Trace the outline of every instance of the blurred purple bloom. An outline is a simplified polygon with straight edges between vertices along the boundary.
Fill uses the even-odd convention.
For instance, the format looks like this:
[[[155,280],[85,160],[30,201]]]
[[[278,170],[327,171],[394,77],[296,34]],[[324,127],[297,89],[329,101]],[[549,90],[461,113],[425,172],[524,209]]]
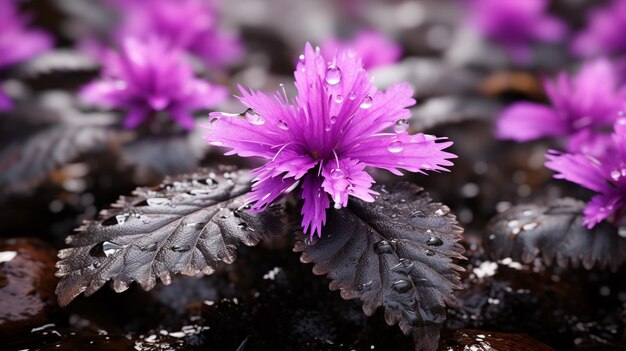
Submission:
[[[485,36],[503,46],[515,61],[523,63],[530,59],[531,52],[530,47],[534,42],[556,42],[563,39],[567,32],[565,24],[558,19],[547,14],[548,0],[465,0],[469,6],[471,23]]]
[[[558,173],[554,177],[558,179],[564,179],[576,183],[597,193],[587,205],[584,211],[585,218],[584,223],[588,228],[592,228],[598,223],[612,216],[615,223],[624,216],[624,206],[626,202],[626,119],[619,119],[614,126],[614,133],[610,136],[606,136],[605,149],[595,157],[584,153],[563,154],[553,151],[546,155],[549,160],[545,165]]]
[[[126,128],[135,128],[144,121],[153,113],[166,110],[176,122],[186,129],[192,129],[195,121],[190,114],[192,110],[211,107],[225,99],[227,94],[226,89],[196,78],[193,70],[181,52],[173,49],[167,44],[156,38],[140,41],[134,38],[127,38],[123,43],[121,52],[108,52],[103,61],[104,69],[102,79],[91,83],[84,87],[80,93],[83,99],[91,103],[105,107],[128,109],[128,114],[124,123]]]
[[[122,13],[122,22],[118,34],[119,39],[130,36],[143,39],[155,36],[162,38],[172,45],[194,54],[203,59],[206,63],[214,68],[218,68],[239,58],[243,52],[242,45],[236,36],[220,30],[217,22],[219,13],[215,0],[110,0],[108,1]]]
[[[0,69],[20,62],[26,60],[51,48],[53,44],[52,38],[46,33],[40,30],[32,29],[28,28],[31,21],[30,16],[20,13],[16,2],[11,0],[2,0],[0,3]],[[9,97],[0,90],[0,110],[8,110],[12,105]]]
[[[618,85],[615,70],[611,63],[605,60],[599,60],[583,65],[577,75],[571,77],[566,73],[562,73],[553,81],[544,80],[544,86],[552,106],[529,102],[522,102],[516,103],[503,111],[499,117],[496,127],[496,133],[499,138],[520,141],[526,141],[546,137],[571,136],[586,130],[594,131],[604,127],[610,127],[614,122],[626,95],[626,90]],[[579,140],[583,140],[583,136],[579,136]]]
[[[572,48],[574,52],[578,55],[586,57],[602,55],[626,54],[626,1],[620,0],[615,0],[605,6],[591,11],[587,18],[587,26],[574,40]]]
[[[349,51],[362,59],[363,65],[365,69],[369,69],[394,63],[398,61],[402,54],[402,49],[398,44],[390,40],[383,34],[379,32],[371,30],[365,30],[359,32],[352,40],[346,41],[342,41],[336,38],[327,39],[321,46],[321,52],[324,57],[331,58],[335,56],[337,52],[344,51]]]
[[[414,135],[407,134],[409,111],[407,107],[414,105],[413,92],[407,83],[393,85],[385,92],[378,91],[371,83],[360,59],[343,51],[328,60],[307,44],[295,73],[295,84],[299,95],[292,101],[278,93],[273,96],[240,88],[242,96],[238,99],[249,109],[243,114],[212,113],[207,140],[213,145],[231,148],[227,155],[237,154],[243,157],[257,157],[267,160],[266,164],[254,170],[255,180],[249,201],[254,203],[251,210],[260,211],[285,194],[300,186],[302,199],[303,231],[320,236],[326,220],[326,210],[333,200],[335,208],[346,207],[349,195],[372,202],[376,193],[370,189],[375,180],[364,170],[367,166],[385,169],[400,176],[400,169],[422,173],[426,170],[443,171],[453,164],[448,160],[457,156],[442,150],[453,143],[437,141],[447,139],[419,133]]]

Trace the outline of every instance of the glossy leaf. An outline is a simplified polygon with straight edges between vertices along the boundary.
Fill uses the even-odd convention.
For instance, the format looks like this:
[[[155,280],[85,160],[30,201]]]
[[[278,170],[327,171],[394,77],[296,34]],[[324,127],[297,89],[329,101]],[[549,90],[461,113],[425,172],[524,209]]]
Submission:
[[[171,283],[171,275],[180,273],[186,275],[211,274],[219,263],[232,263],[236,258],[236,249],[241,244],[252,246],[257,244],[263,236],[282,232],[280,220],[281,206],[275,206],[262,213],[250,213],[244,205],[245,198],[250,189],[251,177],[247,171],[239,171],[226,167],[215,170],[205,170],[192,174],[168,179],[161,185],[154,188],[138,188],[131,197],[121,197],[112,209],[102,211],[99,220],[86,222],[66,241],[73,247],[59,251],[58,274],[61,280],[57,287],[57,293],[60,304],[64,306],[81,293],[92,294],[111,279],[117,293],[126,290],[133,281],[146,290],[153,289],[158,278],[165,284]]]
[[[455,305],[455,299],[452,294],[453,289],[461,288],[459,273],[464,269],[454,263],[452,259],[463,259],[463,248],[457,243],[461,238],[462,230],[447,206],[431,202],[430,197],[420,187],[407,183],[401,183],[391,186],[378,186],[373,189],[382,193],[373,204],[353,199],[345,209],[328,211],[328,219],[322,238],[313,243],[307,238],[301,236],[295,247],[295,252],[302,252],[301,261],[305,263],[314,263],[313,272],[319,275],[326,275],[331,279],[330,290],[338,290],[344,299],[358,298],[362,300],[364,313],[371,316],[379,306],[383,306],[385,319],[390,326],[397,323],[404,333],[413,335],[418,348],[431,349],[437,345],[440,324],[445,320],[445,305]]]
[[[484,240],[486,253],[493,259],[501,259],[509,257],[515,260],[529,263],[539,256],[550,265],[555,259],[558,266],[565,267],[571,264],[574,268],[580,265],[590,270],[595,264],[602,269],[608,267],[615,269],[622,264],[624,255],[626,251],[626,239],[618,235],[617,228],[605,222],[599,224],[591,230],[583,226],[581,222],[583,210],[585,206],[584,202],[568,198],[563,198],[541,203],[517,205],[498,215],[492,219],[485,234]]]

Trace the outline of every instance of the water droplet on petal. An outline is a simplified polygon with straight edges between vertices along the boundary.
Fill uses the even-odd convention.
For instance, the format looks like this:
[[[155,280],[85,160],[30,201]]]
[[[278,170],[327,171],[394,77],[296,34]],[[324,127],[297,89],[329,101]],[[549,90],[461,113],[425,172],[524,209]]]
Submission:
[[[336,103],[342,103],[344,99],[342,95],[341,94],[337,94],[339,95],[336,95],[334,100],[335,100]]]
[[[351,91],[348,96],[349,99],[351,100],[355,100],[356,96],[355,92],[353,91]]]
[[[402,142],[398,140],[397,140],[390,143],[387,148],[389,152],[393,153],[397,153],[402,151],[404,148],[404,146]]]
[[[325,126],[325,130],[326,132],[330,131],[332,126],[331,123],[329,123]]]
[[[426,243],[427,245],[432,246],[439,246],[443,245],[443,241],[437,237],[431,236],[427,242]]]
[[[378,254],[389,254],[393,253],[394,250],[392,246],[389,242],[385,240],[382,240],[374,244],[374,251]]]
[[[411,290],[412,286],[411,282],[405,279],[399,279],[401,280],[394,281],[392,284],[392,288],[396,291],[400,293],[405,293]]]
[[[327,70],[325,79],[328,84],[330,85],[334,85],[338,84],[341,80],[342,76],[341,70],[337,67],[334,65],[330,65]]]
[[[244,116],[251,124],[258,125],[263,125],[265,122],[265,118],[264,118],[255,111],[252,109],[248,109],[244,112]]]
[[[621,177],[621,172],[619,170],[615,169],[616,170],[612,170],[610,174],[611,178],[615,181],[618,181]]]
[[[400,119],[396,121],[393,127],[393,131],[398,134],[406,132],[408,130],[409,124],[407,120],[405,119]]]
[[[361,103],[359,107],[363,109],[368,109],[371,107],[373,102],[371,97],[367,95]]]
[[[335,116],[331,116],[330,119],[330,124],[335,124],[337,121],[337,117]]]
[[[300,54],[302,55],[299,55],[299,60],[304,61],[305,57],[304,54]]]
[[[279,120],[277,123],[279,128],[283,130],[288,130],[289,128],[286,122],[282,120]]]
[[[330,178],[335,180],[343,178],[345,175],[344,171],[339,168],[334,168],[336,169],[332,169],[330,173]]]

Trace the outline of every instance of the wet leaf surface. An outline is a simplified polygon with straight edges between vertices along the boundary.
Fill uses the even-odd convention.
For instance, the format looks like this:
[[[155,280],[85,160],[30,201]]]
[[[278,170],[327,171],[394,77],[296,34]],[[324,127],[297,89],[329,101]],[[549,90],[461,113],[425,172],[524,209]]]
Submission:
[[[0,118],[6,122],[0,129],[0,190],[7,192],[24,191],[56,169],[83,154],[105,146],[108,140],[113,139],[117,134],[114,127],[116,120],[114,115],[102,113],[85,113],[77,111],[71,106],[72,100],[69,96],[63,93],[45,95],[37,105],[20,104],[12,113],[0,114]]]
[[[462,268],[453,263],[453,259],[462,259],[463,248],[457,243],[461,238],[462,229],[458,227],[455,216],[451,214],[446,206],[431,202],[430,197],[419,187],[406,183],[399,183],[388,187],[380,186],[376,188],[381,194],[375,202],[367,203],[353,199],[347,209],[329,211],[324,237],[313,243],[303,237],[296,243],[295,251],[302,252],[301,261],[305,263],[314,263],[313,272],[319,275],[327,275],[331,279],[330,290],[339,290],[344,299],[360,298],[363,302],[363,310],[366,315],[372,315],[378,307],[383,306],[385,319],[389,325],[397,324],[404,333],[413,335],[417,348],[436,349],[440,324],[445,321],[445,306],[456,305],[451,291],[461,287],[459,272]]]
[[[600,223],[591,230],[582,225],[582,211],[585,206],[584,202],[568,198],[562,198],[545,202],[515,206],[493,218],[485,232],[485,250],[492,259],[501,259],[509,257],[515,260],[527,263],[532,262],[536,257],[540,257],[549,264],[555,261],[559,266],[564,267],[570,265],[577,267],[581,265],[589,270],[595,265],[601,268],[610,268],[614,270],[623,263],[626,252],[626,239],[618,235],[617,228],[605,222]]]
[[[133,281],[148,291],[154,287],[158,278],[166,284],[170,283],[172,274],[196,275],[212,273],[219,263],[232,263],[236,258],[236,248],[242,244],[250,246],[257,244],[263,236],[279,233],[283,230],[280,221],[281,207],[276,205],[263,213],[249,213],[244,205],[245,198],[250,189],[251,178],[247,171],[240,171],[230,168],[221,168],[213,170],[205,170],[189,175],[166,179],[164,183],[154,188],[138,188],[131,197],[121,197],[112,209],[102,211],[99,220],[87,222],[66,240],[73,247],[59,251],[58,274],[61,279],[56,291],[61,304],[65,305],[82,292],[89,296],[111,279],[116,292],[125,291]]]

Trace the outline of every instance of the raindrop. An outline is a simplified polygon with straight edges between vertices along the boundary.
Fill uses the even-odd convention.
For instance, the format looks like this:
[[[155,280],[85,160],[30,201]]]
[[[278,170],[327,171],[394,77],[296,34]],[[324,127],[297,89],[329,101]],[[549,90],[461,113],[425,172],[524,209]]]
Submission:
[[[419,210],[415,211],[410,214],[411,218],[425,218],[426,216],[426,214],[422,211]]]
[[[366,96],[362,102],[361,103],[359,107],[363,109],[369,109],[372,105],[372,99],[370,96]]]
[[[334,100],[335,100],[336,103],[342,103],[344,99],[342,95],[341,94],[337,94],[339,95],[336,95]]]
[[[330,178],[335,180],[343,178],[345,175],[344,171],[339,168],[334,168],[336,169],[332,169],[330,173]]]
[[[400,119],[396,121],[393,127],[393,130],[394,132],[399,134],[404,133],[408,130],[409,124],[407,120],[405,119]]]
[[[435,215],[439,216],[443,216],[444,215],[444,211],[442,209],[438,209],[435,211]]]
[[[390,143],[387,148],[389,152],[393,153],[397,153],[402,151],[404,148],[403,144],[401,141],[397,140]]]
[[[337,121],[337,117],[335,116],[331,116],[330,119],[330,124],[335,124]]]
[[[277,123],[279,128],[283,130],[288,130],[289,128],[286,122],[282,120],[279,120]]]
[[[261,125],[265,124],[265,119],[255,111],[253,109],[249,108],[243,114],[248,121],[252,124],[257,125]]]
[[[166,205],[170,203],[170,200],[166,198],[148,198],[146,201],[149,206],[162,206]]]
[[[141,247],[140,250],[146,252],[151,252],[156,251],[158,247],[158,243],[156,242],[152,242],[154,243],[151,243]]]
[[[302,61],[306,60],[305,59],[305,58],[304,54],[300,54],[302,55],[299,55],[299,59]]]
[[[432,246],[439,246],[443,245],[443,241],[437,237],[431,236],[427,242],[426,243],[427,245]]]
[[[358,285],[356,289],[358,291],[356,292],[362,293],[368,291],[372,289],[373,282],[371,279],[370,281]]]
[[[325,79],[328,84],[330,85],[334,85],[338,84],[341,80],[342,76],[341,70],[337,67],[334,65],[330,65],[327,70]]]
[[[175,245],[170,248],[170,249],[175,252],[179,252],[181,253],[186,252],[192,249],[190,245]]]
[[[622,175],[620,171],[616,169],[614,170],[612,170],[610,174],[611,178],[615,181],[618,181],[621,177]]]
[[[405,279],[399,279],[401,280],[394,281],[392,284],[392,288],[396,291],[400,293],[405,293],[411,290],[412,287],[411,282]]]
[[[413,278],[414,285],[419,286],[427,285],[428,284],[428,280],[425,278],[415,278],[414,280]]]
[[[330,131],[332,126],[331,123],[329,123],[325,126],[325,130],[326,132]]]
[[[348,96],[349,99],[351,100],[355,100],[356,96],[355,92],[353,91],[351,91]]]
[[[242,222],[238,224],[238,226],[241,230],[245,231],[249,228],[248,227],[247,223],[243,222]]]
[[[97,268],[101,267],[102,263],[101,265],[101,262],[94,262],[92,265],[93,267],[97,269]]]
[[[129,214],[119,214],[121,215],[116,215],[115,218],[117,222],[117,224],[124,224],[126,221],[130,216]]]
[[[435,252],[431,250],[427,250],[429,249],[425,250],[425,252],[427,256],[431,256],[435,255]]]
[[[393,253],[393,249],[394,250],[392,246],[389,242],[385,240],[382,240],[374,244],[374,251],[378,254],[389,254]]]
[[[97,257],[108,257],[112,255],[119,250],[123,248],[123,247],[115,243],[107,241],[102,241],[94,246],[90,251],[90,255]]]

